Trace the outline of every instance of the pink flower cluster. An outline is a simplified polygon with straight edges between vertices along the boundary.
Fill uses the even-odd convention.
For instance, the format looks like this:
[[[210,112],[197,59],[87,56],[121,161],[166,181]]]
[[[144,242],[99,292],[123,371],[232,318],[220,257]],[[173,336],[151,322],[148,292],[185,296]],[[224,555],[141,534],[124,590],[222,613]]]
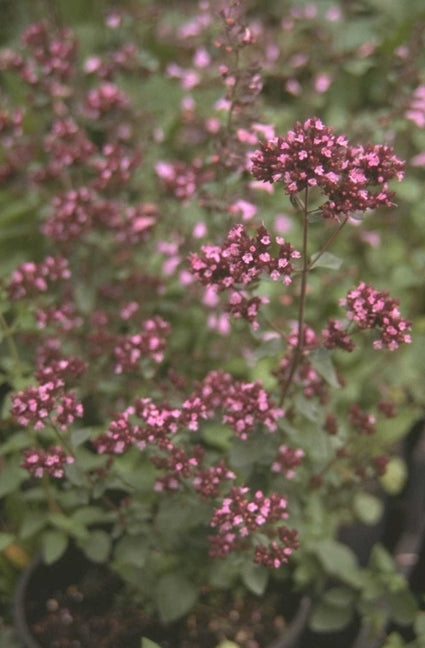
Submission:
[[[230,491],[229,496],[224,499],[220,507],[215,510],[210,523],[212,527],[217,529],[217,535],[210,536],[210,555],[214,557],[225,557],[231,552],[250,548],[254,546],[256,562],[275,568],[286,562],[294,549],[298,546],[296,533],[286,533],[286,529],[281,523],[288,518],[286,499],[278,494],[266,496],[260,491],[256,492],[253,497],[249,497],[249,487],[233,487]],[[268,537],[272,539],[268,547],[262,542],[256,542],[255,534],[261,534],[261,538]],[[278,541],[274,540],[277,535]]]
[[[180,488],[183,481],[186,481],[186,485],[192,485],[193,489],[204,499],[213,499],[218,497],[225,482],[234,480],[236,476],[226,465],[222,459],[215,465],[203,467],[204,449],[200,446],[195,446],[192,454],[188,454],[184,449],[168,442],[162,449],[164,456],[154,456],[150,458],[156,468],[166,472],[156,480],[155,487],[156,492],[168,491],[173,493]]]
[[[41,262],[37,264],[32,262],[25,262],[18,267],[12,274],[7,287],[10,299],[17,300],[30,296],[46,292],[50,284],[69,279],[71,275],[67,259],[60,257],[54,257],[48,256]]]
[[[94,445],[99,453],[122,454],[129,446],[136,445],[140,450],[145,450],[151,462],[162,474],[156,479],[155,491],[177,491],[184,480],[189,484],[204,498],[216,498],[224,481],[236,479],[234,473],[230,471],[222,460],[211,466],[203,466],[204,450],[201,446],[195,446],[189,454],[184,448],[173,443],[170,438],[191,425],[191,415],[188,416],[188,407],[182,409],[172,408],[166,405],[157,405],[148,398],[140,398],[112,421],[107,432],[96,439]],[[133,419],[139,420],[134,424]]]
[[[295,470],[303,461],[305,454],[303,450],[299,448],[292,448],[284,444],[279,447],[277,455],[271,467],[272,472],[281,473],[288,479],[293,479],[295,476]]]
[[[317,398],[322,404],[326,403],[329,397],[327,383],[320,375],[309,360],[307,352],[301,359],[299,363],[293,379],[294,383],[302,387],[304,396],[309,399],[313,398]],[[295,349],[290,349],[282,359],[278,369],[273,372],[283,388],[286,384],[293,360]]]
[[[44,20],[29,26],[23,34],[22,41],[27,50],[24,56],[7,49],[2,51],[0,55],[0,69],[16,71],[25,83],[40,90],[44,91],[45,95],[53,100],[56,109],[60,106],[64,95],[68,93],[69,86],[64,86],[73,74],[77,43],[74,34],[67,28],[58,30],[54,36]]]
[[[192,274],[204,285],[219,291],[232,290],[228,298],[227,310],[236,317],[242,318],[257,326],[255,320],[260,306],[263,300],[258,297],[249,297],[242,288],[254,286],[261,274],[267,274],[275,281],[281,278],[286,285],[291,284],[291,276],[294,271],[293,260],[300,258],[300,253],[281,237],[275,237],[276,249],[273,254],[273,239],[264,226],[257,228],[255,237],[250,237],[243,224],[238,224],[231,229],[222,247],[208,244],[201,247],[202,255],[194,253],[190,256],[190,261]]]
[[[45,136],[43,144],[44,151],[48,156],[48,164],[32,173],[32,179],[37,182],[41,182],[53,178],[60,177],[64,170],[76,165],[86,162],[95,151],[95,146],[88,138],[84,130],[78,126],[76,122],[70,117],[57,119],[53,124],[49,133]]]
[[[196,159],[189,164],[186,164],[180,161],[172,162],[160,161],[155,164],[155,170],[166,191],[175,196],[178,200],[187,201],[193,196],[200,185],[213,179],[214,175],[213,171],[204,167],[202,160]]]
[[[239,438],[246,440],[256,427],[262,425],[271,432],[276,431],[278,420],[283,414],[283,410],[275,405],[267,391],[258,383],[246,383],[235,380],[228,373],[213,371],[208,374],[200,384],[196,385],[191,395],[183,401],[181,407],[171,407],[167,404],[157,405],[149,398],[137,398],[134,403],[112,421],[107,432],[97,438],[95,444],[99,452],[104,453],[120,454],[131,445],[136,444],[140,449],[144,449],[150,444],[158,444],[162,447],[166,447],[170,437],[175,435],[178,431],[187,430],[193,432],[198,430],[200,421],[213,420],[220,414],[223,423],[227,423]],[[142,421],[142,425],[133,423],[133,416]]]
[[[95,158],[89,165],[96,171],[97,176],[91,185],[97,190],[102,191],[108,189],[122,189],[125,184],[130,180],[132,171],[140,164],[140,155],[137,151],[131,150],[126,150],[123,145],[119,143],[113,144],[105,144],[102,149],[102,155]]]
[[[370,435],[376,432],[376,419],[374,415],[365,412],[356,404],[352,404],[349,410],[348,421],[359,434],[364,435]]]
[[[72,71],[72,63],[74,59],[76,51],[76,40],[73,34],[67,29],[62,29],[55,40],[50,36],[47,24],[42,21],[31,25],[25,30],[22,38],[23,42],[30,50],[33,57],[33,61],[37,63],[38,68],[37,72],[45,76],[53,76],[63,81],[69,77]]]
[[[195,389],[193,397],[185,402],[186,408],[191,401],[197,402],[201,417],[212,419],[221,411],[223,423],[227,423],[241,440],[246,440],[258,425],[264,425],[269,432],[275,432],[280,418],[284,415],[284,411],[274,403],[270,395],[258,381],[254,383],[248,383],[235,380],[228,373],[217,371],[211,371]]]
[[[265,227],[261,226],[257,229],[255,238],[249,236],[243,224],[238,224],[231,229],[222,247],[211,245],[202,246],[202,256],[193,253],[190,258],[192,273],[203,284],[209,286],[217,286],[221,291],[236,286],[247,286],[256,281],[261,274],[268,274],[274,281],[282,277],[285,284],[291,283],[291,275],[294,270],[291,260],[300,258],[300,253],[280,237],[275,238],[278,248],[276,254],[272,254],[272,238]]]
[[[39,329],[44,329],[47,327],[55,327],[58,331],[67,332],[77,329],[83,324],[83,319],[79,314],[74,303],[70,301],[63,303],[60,307],[52,306],[37,309],[36,314],[37,325]]]
[[[322,331],[322,336],[323,334],[325,348],[332,349],[339,348],[348,352],[354,351],[355,344],[344,329],[342,322],[332,319],[328,319],[327,328]]]
[[[293,130],[289,131],[286,137],[279,136],[261,144],[259,149],[253,154],[251,171],[256,179],[271,183],[282,182],[288,195],[294,196],[311,188],[318,187],[327,199],[319,208],[323,216],[329,218],[336,218],[392,204],[393,195],[388,188],[388,181],[394,178],[401,180],[403,176],[404,163],[396,157],[391,147],[382,145],[350,146],[345,136],[334,134],[332,129],[326,126],[314,116],[303,123],[297,122]]]
[[[109,52],[102,58],[99,56],[90,56],[85,62],[83,71],[87,74],[95,74],[99,79],[109,80],[118,72],[125,70],[134,70],[140,68],[140,63],[138,57],[138,48],[132,43],[126,42],[116,50]]]
[[[44,474],[60,479],[64,477],[64,469],[66,465],[74,463],[74,458],[66,454],[60,446],[51,446],[45,450],[38,448],[33,448],[24,450],[24,458],[20,466],[25,469],[32,475],[40,479]]]
[[[126,94],[117,86],[110,82],[105,82],[98,87],[90,90],[87,95],[84,106],[85,113],[91,120],[97,120],[103,117],[108,116],[114,113],[128,110],[130,106],[130,101]]]
[[[223,422],[228,424],[242,440],[246,440],[260,422],[271,432],[275,432],[277,428],[277,422],[283,415],[283,410],[275,406],[266,390],[258,383],[239,383],[235,382],[225,396],[222,406],[224,411],[223,416]]]
[[[289,558],[293,551],[299,547],[298,534],[296,530],[281,526],[277,531],[278,541],[272,540],[266,545],[262,543],[255,546],[255,553],[254,562],[269,568],[278,569],[283,564],[287,563]]]
[[[36,386],[29,387],[22,391],[18,392],[12,396],[12,402],[11,413],[18,423],[24,427],[33,426],[35,430],[40,430],[50,423],[57,426],[65,432],[75,419],[83,417],[83,405],[78,401],[74,392],[64,390],[64,382],[58,378],[54,379]]]
[[[13,110],[4,108],[0,110],[0,145],[2,152],[0,167],[0,183],[2,184],[19,172],[20,167],[25,164],[30,153],[24,139],[22,126],[23,122],[24,112],[22,108],[17,108]]]
[[[55,358],[49,359],[48,363],[40,363],[35,373],[35,377],[40,384],[55,382],[59,384],[62,380],[63,384],[80,377],[88,370],[88,364],[84,362],[81,358],[74,356],[70,356],[68,357]]]
[[[346,298],[340,299],[340,304],[346,307],[349,320],[355,322],[360,329],[379,329],[380,338],[373,343],[375,349],[386,348],[393,351],[398,348],[400,344],[411,342],[410,332],[411,328],[411,322],[402,318],[398,307],[399,301],[389,296],[388,291],[379,291],[361,281],[358,286],[350,291]]]
[[[166,339],[170,332],[170,325],[160,317],[156,317],[143,322],[140,333],[119,336],[115,341],[114,353],[115,359],[115,372],[119,374],[125,372],[137,370],[139,364],[142,359],[147,358],[151,359],[158,363],[163,360],[166,343]]]
[[[57,194],[52,200],[50,214],[42,226],[42,230],[45,235],[54,241],[62,243],[68,243],[79,240],[89,234],[94,229],[102,229],[110,232],[118,244],[125,244],[134,245],[143,241],[156,224],[158,212],[157,207],[151,203],[141,203],[137,205],[126,206],[117,201],[103,198],[91,186],[83,186],[76,189]],[[114,170],[104,170],[106,175],[102,181],[102,189],[109,188],[109,181],[114,182]],[[126,177],[132,164],[130,160],[124,164]],[[118,168],[117,172],[122,173]]]
[[[86,187],[61,193],[55,196],[51,203],[52,213],[43,225],[43,233],[48,237],[55,241],[68,241],[78,239],[92,228],[93,214],[95,207],[96,196],[92,190]]]

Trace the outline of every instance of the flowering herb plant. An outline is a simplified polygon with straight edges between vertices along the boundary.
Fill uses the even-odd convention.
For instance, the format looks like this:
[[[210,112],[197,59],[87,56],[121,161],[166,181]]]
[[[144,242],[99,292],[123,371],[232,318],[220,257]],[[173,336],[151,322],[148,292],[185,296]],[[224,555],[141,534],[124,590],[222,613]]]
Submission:
[[[384,371],[369,378],[367,397],[349,378],[359,365],[368,369],[371,353],[396,363],[401,346],[411,343],[411,323],[382,277],[374,285],[349,256],[342,260],[329,250],[359,239],[359,230],[377,208],[389,218],[395,207],[394,183],[403,179],[405,164],[389,144],[353,141],[314,116],[283,123],[278,136],[261,106],[264,70],[272,70],[278,47],[276,34],[257,17],[250,24],[238,2],[230,2],[218,12],[204,2],[176,26],[151,3],[141,3],[134,25],[123,9],[107,13],[108,45],[84,57],[72,29],[42,21],[29,25],[18,47],[0,52],[0,69],[6,91],[0,96],[1,196],[24,214],[23,230],[4,264],[1,301],[3,408],[0,488],[7,517],[0,538],[2,548],[40,548],[46,562],[55,563],[73,541],[91,560],[108,563],[125,579],[133,598],[164,623],[179,619],[221,591],[248,591],[259,597],[283,587],[313,596],[312,627],[332,630],[346,625],[356,610],[379,628],[388,617],[410,622],[416,609],[406,584],[382,547],[375,548],[368,567],[359,567],[354,552],[337,537],[340,526],[358,520],[375,522],[381,502],[372,494],[390,459],[395,436],[384,431],[397,412],[390,380]],[[332,81],[323,76],[316,80],[317,92]],[[385,612],[375,613],[376,602],[384,600]],[[298,21],[295,8],[286,20]]]

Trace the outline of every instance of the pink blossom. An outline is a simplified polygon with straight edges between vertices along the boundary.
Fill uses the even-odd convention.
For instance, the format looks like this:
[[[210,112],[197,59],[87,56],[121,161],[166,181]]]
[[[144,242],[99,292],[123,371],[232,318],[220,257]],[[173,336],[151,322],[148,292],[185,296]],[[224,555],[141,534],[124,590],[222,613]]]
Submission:
[[[289,131],[286,137],[277,137],[268,142],[260,144],[260,149],[253,154],[251,173],[259,180],[270,182],[281,182],[285,188],[286,193],[292,196],[311,187],[318,187],[323,191],[324,201],[320,207],[323,217],[334,218],[356,212],[362,212],[384,205],[391,206],[393,194],[388,189],[388,181],[393,178],[401,181],[405,164],[395,156],[391,147],[380,145],[350,146],[345,136],[337,136],[316,117],[295,125],[294,130]]]
[[[390,350],[396,350],[401,343],[411,343],[410,331],[411,327],[411,322],[402,318],[398,307],[399,301],[391,297],[387,291],[378,291],[363,282],[356,287],[349,292],[346,298],[340,300],[341,305],[345,306],[347,310],[347,317],[358,325],[359,329],[378,329],[380,337],[373,344],[374,348],[379,349],[386,348]]]
[[[208,52],[205,48],[202,47],[197,49],[194,55],[193,59],[193,63],[195,67],[200,68],[206,68],[210,64],[211,58]]]
[[[332,82],[332,78],[329,74],[321,73],[316,76],[314,80],[314,84],[315,90],[319,93],[325,93],[328,89],[330,86]]]
[[[239,199],[230,206],[229,211],[233,214],[239,214],[242,218],[242,220],[250,220],[258,213],[258,208],[253,204],[245,200]]]
[[[64,432],[74,420],[83,416],[83,407],[73,392],[65,392],[63,388],[63,380],[55,376],[52,380],[16,393],[12,398],[11,414],[23,428],[33,424],[34,430],[41,430],[50,422],[58,425]]]
[[[68,262],[65,258],[48,256],[41,262],[37,264],[30,262],[25,262],[18,267],[12,274],[7,287],[10,299],[16,300],[46,292],[51,284],[62,280],[66,280],[70,279],[71,275]]]
[[[40,478],[46,474],[59,479],[64,478],[64,470],[65,466],[74,463],[74,458],[66,454],[60,446],[51,446],[45,450],[38,448],[33,448],[24,450],[24,458],[20,466],[27,470],[33,477]]]

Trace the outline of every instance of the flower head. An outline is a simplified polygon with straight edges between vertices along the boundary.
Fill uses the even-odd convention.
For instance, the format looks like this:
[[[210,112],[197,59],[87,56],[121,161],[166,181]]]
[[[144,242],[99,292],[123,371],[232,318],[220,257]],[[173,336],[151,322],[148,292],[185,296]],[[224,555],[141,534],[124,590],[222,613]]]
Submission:
[[[388,188],[387,182],[394,178],[401,180],[403,176],[404,163],[396,157],[391,147],[381,145],[351,146],[345,136],[334,134],[332,128],[325,126],[320,119],[313,117],[303,123],[297,122],[294,128],[285,136],[276,137],[271,140],[260,144],[260,149],[253,153],[251,171],[256,179],[270,183],[281,182],[287,194],[293,197],[297,194],[317,187],[325,197],[320,209],[323,216],[333,218],[392,204],[392,194]]]

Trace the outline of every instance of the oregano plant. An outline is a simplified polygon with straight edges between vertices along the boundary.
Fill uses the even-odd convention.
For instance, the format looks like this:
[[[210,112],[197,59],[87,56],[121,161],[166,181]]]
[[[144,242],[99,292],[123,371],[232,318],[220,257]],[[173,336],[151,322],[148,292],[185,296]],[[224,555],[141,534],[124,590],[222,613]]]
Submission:
[[[221,610],[239,600],[272,601],[277,616],[282,592],[309,597],[311,629],[319,632],[339,630],[359,614],[367,630],[378,635],[389,619],[409,624],[418,606],[388,552],[377,544],[367,565],[361,566],[353,548],[340,537],[340,529],[359,520],[373,526],[383,513],[378,485],[385,474],[400,433],[385,435],[400,405],[383,366],[396,364],[412,338],[412,323],[383,275],[374,282],[353,253],[343,253],[376,211],[390,219],[395,206],[395,184],[404,178],[405,164],[392,145],[346,135],[317,116],[269,120],[264,85],[281,41],[268,22],[249,18],[240,2],[228,2],[217,8],[204,1],[176,26],[170,13],[151,2],[140,3],[133,21],[129,12],[119,7],[105,11],[106,42],[96,52],[70,27],[40,19],[26,27],[17,46],[0,51],[0,71],[5,90],[0,96],[0,203],[10,202],[19,231],[1,265],[2,408],[0,493],[6,518],[0,533],[0,550],[40,553],[47,564],[54,564],[75,546],[92,562],[109,565],[125,583],[124,605],[131,603],[158,624],[205,623],[205,610]],[[221,625],[209,640],[220,648],[263,646],[256,634],[226,636]],[[157,648],[163,640],[140,629],[141,648]],[[267,642],[280,641],[285,628],[270,626]],[[290,32],[299,17],[294,9],[282,25]],[[320,89],[332,81],[323,76],[315,82]]]

